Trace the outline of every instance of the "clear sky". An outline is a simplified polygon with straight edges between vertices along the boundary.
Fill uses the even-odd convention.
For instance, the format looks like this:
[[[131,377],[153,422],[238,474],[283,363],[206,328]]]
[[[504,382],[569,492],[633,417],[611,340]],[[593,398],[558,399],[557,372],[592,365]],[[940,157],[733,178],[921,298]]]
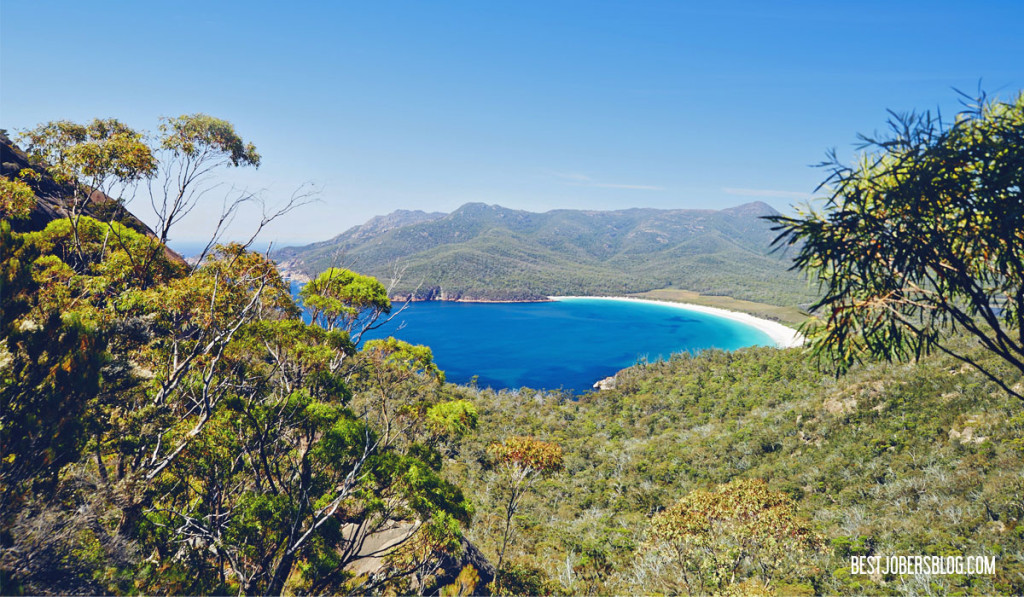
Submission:
[[[821,161],[830,147],[851,158],[857,133],[882,129],[889,110],[936,109],[952,115],[959,105],[953,87],[1008,97],[1024,87],[1024,1],[926,2],[605,2],[601,1],[349,2],[64,2],[0,2],[0,127],[16,131],[50,120],[116,117],[142,129],[155,130],[159,116],[204,112],[230,120],[264,155],[259,171],[231,173],[231,183],[264,190],[269,203],[282,200],[305,181],[321,187],[320,203],[289,215],[269,231],[268,241],[324,240],[375,215],[398,209],[449,211],[468,201],[479,201],[535,211],[559,208],[721,208],[761,199],[781,209],[809,197],[824,173],[810,166]],[[217,202],[177,229],[178,241],[204,237]],[[251,222],[238,220],[239,233]]]

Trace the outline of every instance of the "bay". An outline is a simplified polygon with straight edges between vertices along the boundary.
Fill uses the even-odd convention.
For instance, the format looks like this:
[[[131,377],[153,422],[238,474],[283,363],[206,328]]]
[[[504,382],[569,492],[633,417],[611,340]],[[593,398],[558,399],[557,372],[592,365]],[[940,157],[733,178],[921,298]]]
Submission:
[[[411,343],[427,345],[432,349],[435,361],[451,382],[465,384],[475,378],[479,387],[506,388],[562,389],[580,393],[591,389],[594,383],[638,362],[665,359],[677,352],[695,352],[711,348],[730,350],[753,345],[774,345],[767,334],[746,324],[669,305],[581,298],[549,302],[529,303],[485,303],[423,302],[411,303],[388,324],[366,335],[364,339],[392,336]]]

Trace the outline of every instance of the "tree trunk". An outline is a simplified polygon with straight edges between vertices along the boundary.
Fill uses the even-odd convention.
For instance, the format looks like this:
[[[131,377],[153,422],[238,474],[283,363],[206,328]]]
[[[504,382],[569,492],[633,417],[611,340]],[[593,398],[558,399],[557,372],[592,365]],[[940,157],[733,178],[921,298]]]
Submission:
[[[270,583],[265,592],[268,595],[281,595],[285,584],[295,561],[295,556],[286,551],[284,555],[276,567]]]

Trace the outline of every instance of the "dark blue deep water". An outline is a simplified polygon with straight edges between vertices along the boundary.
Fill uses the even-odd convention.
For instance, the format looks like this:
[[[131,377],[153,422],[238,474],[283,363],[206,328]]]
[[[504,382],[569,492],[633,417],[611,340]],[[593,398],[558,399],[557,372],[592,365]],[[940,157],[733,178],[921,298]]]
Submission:
[[[594,383],[642,360],[667,359],[672,353],[699,350],[713,347],[730,350],[753,345],[772,345],[770,338],[763,332],[738,322],[664,305],[583,298],[541,303],[475,303],[429,302],[412,303],[389,324],[363,338],[393,336],[411,343],[431,346],[437,364],[446,374],[448,381],[465,384],[476,374],[479,387],[508,388],[567,389],[580,393],[590,389]]]

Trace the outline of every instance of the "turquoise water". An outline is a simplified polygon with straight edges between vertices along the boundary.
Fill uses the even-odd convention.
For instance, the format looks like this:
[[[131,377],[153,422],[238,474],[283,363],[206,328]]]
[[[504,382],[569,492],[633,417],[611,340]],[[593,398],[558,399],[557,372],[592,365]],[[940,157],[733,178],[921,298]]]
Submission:
[[[580,393],[590,389],[594,383],[644,359],[652,361],[683,351],[697,351],[711,347],[730,350],[753,345],[772,345],[771,339],[763,332],[739,322],[664,305],[582,298],[542,303],[474,303],[430,302],[412,303],[389,324],[363,338],[393,336],[411,343],[431,346],[436,362],[451,382],[466,384],[476,374],[479,387],[510,388],[566,389]]]

